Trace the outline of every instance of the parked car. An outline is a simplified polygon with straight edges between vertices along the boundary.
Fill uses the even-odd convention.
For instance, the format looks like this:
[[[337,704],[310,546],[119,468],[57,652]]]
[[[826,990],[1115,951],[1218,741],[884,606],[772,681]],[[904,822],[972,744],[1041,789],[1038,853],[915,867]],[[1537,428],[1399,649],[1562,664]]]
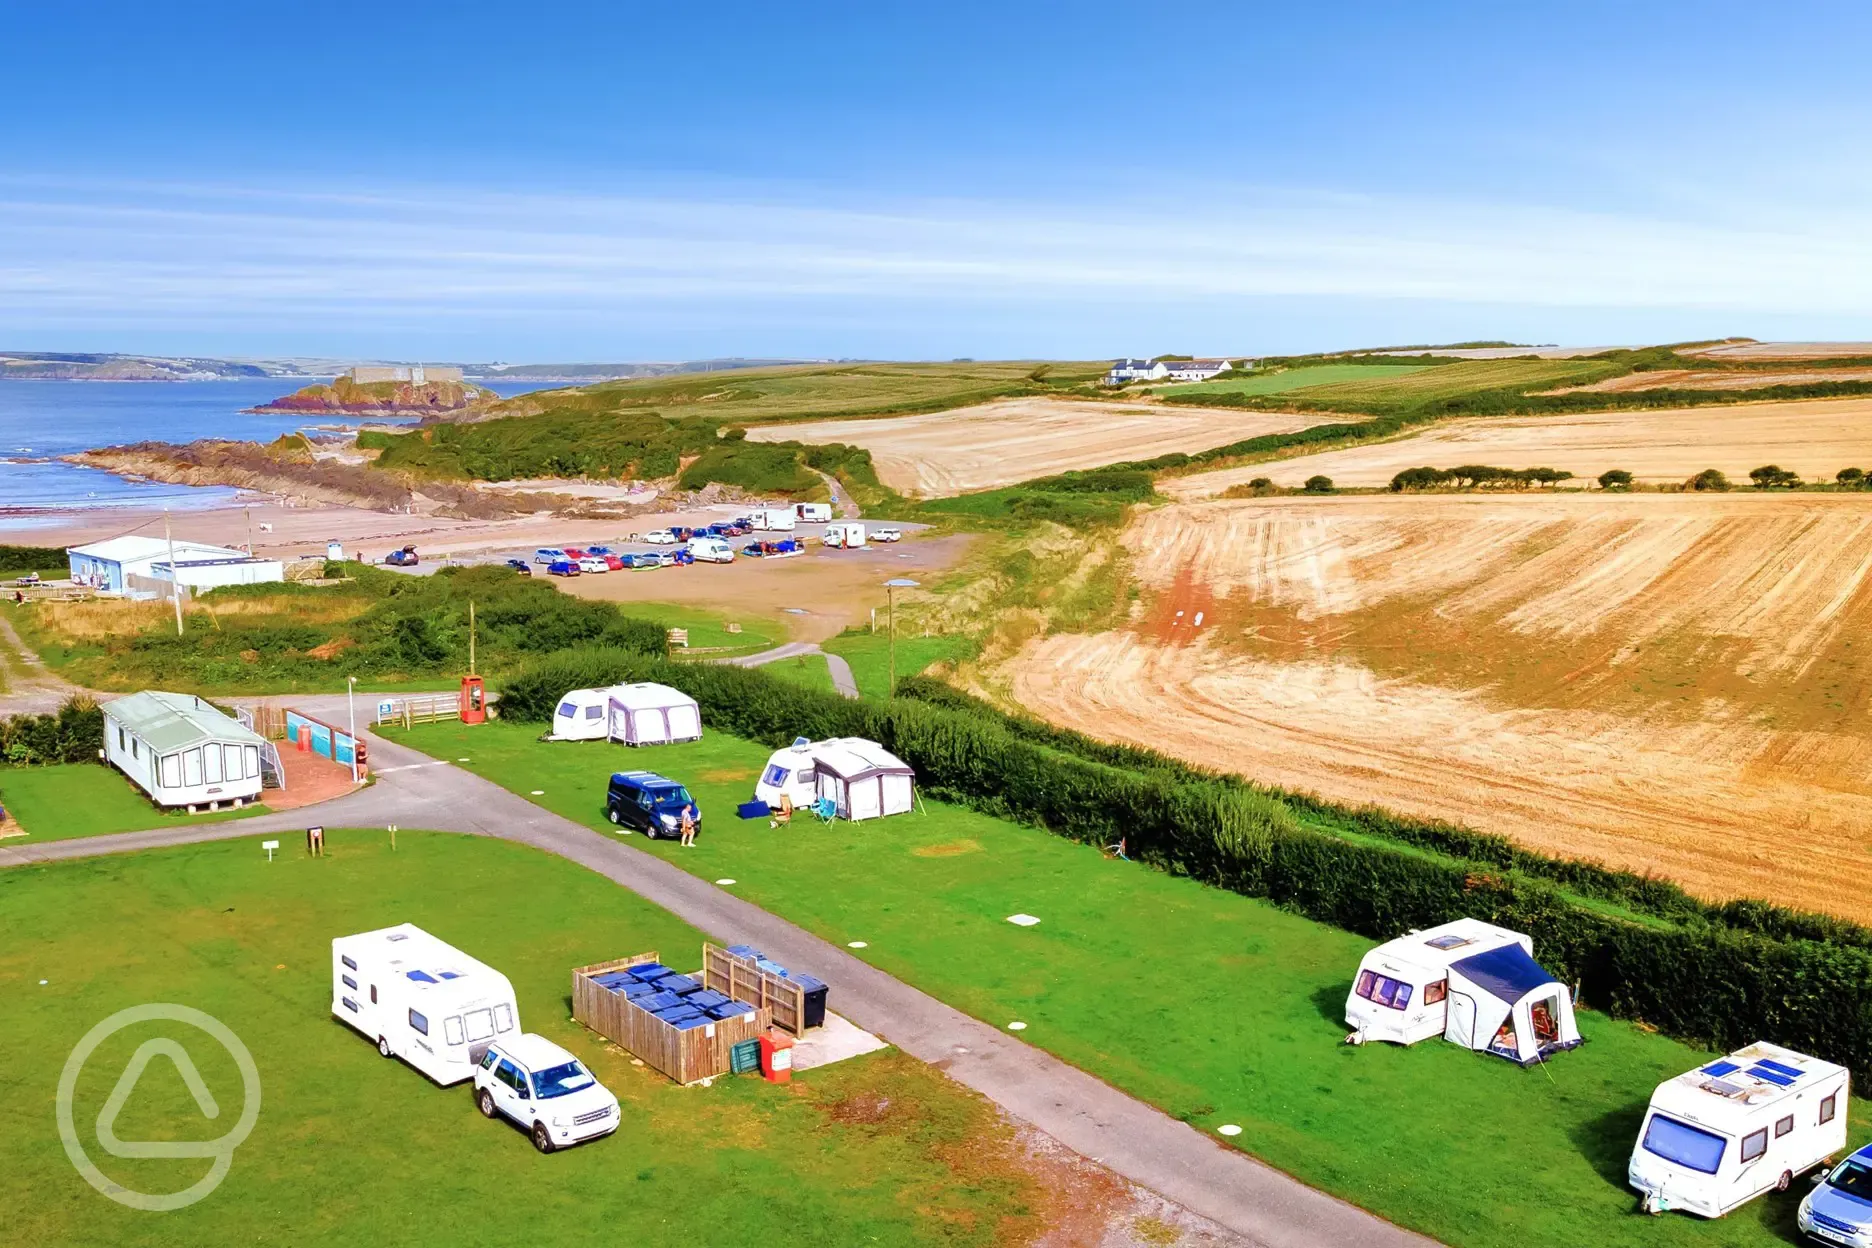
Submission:
[[[664,566],[691,566],[695,561],[693,553],[685,547],[680,547],[672,551],[661,552],[660,557]]]
[[[532,573],[531,567],[525,560],[517,558],[511,558],[505,561],[505,565],[514,571],[517,575],[530,577]]]
[[[603,557],[584,555],[576,560],[581,572],[595,574],[607,572],[611,569]]]
[[[415,546],[407,545],[400,549],[385,556],[384,563],[389,566],[417,566],[419,562]]]
[[[657,773],[646,771],[613,773],[607,794],[606,817],[615,825],[641,831],[649,838],[674,837],[679,834],[682,810],[690,808],[697,829],[701,827],[702,817],[699,805],[684,786]]]
[[[902,534],[899,529],[886,527],[873,530],[869,534],[870,540],[886,543],[893,543],[901,540]]]
[[[734,556],[734,549],[726,540],[717,536],[698,536],[689,542],[686,548],[694,561],[720,563],[732,563]]]
[[[1872,1144],[1853,1153],[1830,1171],[1822,1171],[1816,1176],[1814,1189],[1803,1198],[1797,1214],[1797,1227],[1805,1234],[1826,1243],[1853,1245],[1872,1242]]]
[[[474,1074],[475,1100],[482,1115],[491,1119],[501,1114],[527,1130],[535,1147],[543,1154],[607,1135],[618,1129],[621,1118],[617,1099],[567,1050],[533,1032],[492,1042]]]
[[[575,577],[580,575],[580,568],[576,562],[566,559],[560,559],[549,564],[547,570],[549,575],[568,577]]]
[[[536,551],[533,561],[538,564],[549,564],[567,559],[566,551],[558,548],[542,548]]]
[[[576,561],[588,557],[589,552],[583,548],[569,547],[565,549],[565,556],[569,559]]]
[[[592,545],[585,548],[587,553],[601,557],[611,555],[615,553],[612,548],[607,545]]]
[[[678,541],[676,533],[669,529],[652,530],[643,535],[641,540],[649,544],[665,545],[674,544]]]
[[[608,570],[621,570],[633,566],[628,562],[629,556],[619,556],[614,554],[606,553],[598,557],[605,563]]]

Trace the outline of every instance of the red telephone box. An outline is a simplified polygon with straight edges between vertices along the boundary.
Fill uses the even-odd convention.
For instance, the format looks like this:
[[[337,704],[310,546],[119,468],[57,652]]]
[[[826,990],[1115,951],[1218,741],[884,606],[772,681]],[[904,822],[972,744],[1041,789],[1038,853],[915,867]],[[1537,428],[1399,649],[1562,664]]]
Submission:
[[[461,722],[465,724],[479,724],[486,721],[487,711],[483,679],[478,674],[462,677],[459,699],[459,712]]]

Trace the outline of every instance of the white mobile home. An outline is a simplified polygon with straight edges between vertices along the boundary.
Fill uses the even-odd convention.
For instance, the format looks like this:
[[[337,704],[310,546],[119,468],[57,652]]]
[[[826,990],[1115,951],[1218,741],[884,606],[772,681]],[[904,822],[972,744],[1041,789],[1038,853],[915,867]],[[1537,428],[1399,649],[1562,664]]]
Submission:
[[[376,1043],[383,1057],[399,1057],[442,1086],[467,1080],[493,1040],[518,1034],[518,1009],[511,983],[503,974],[452,947],[423,930],[408,923],[332,940],[332,1014]]]
[[[159,806],[215,809],[223,802],[237,807],[258,798],[262,788],[262,755],[271,752],[272,744],[195,696],[147,690],[103,704],[105,760],[136,782]]]
[[[1389,941],[1368,952],[1362,960],[1345,1008],[1352,1042],[1378,1040],[1408,1045],[1438,1035],[1458,1044],[1526,1064],[1580,1043],[1569,992],[1533,960],[1531,937],[1467,917]]]
[[[776,751],[771,755],[755,788],[755,798],[777,809],[784,797],[798,808],[812,804],[818,796],[816,763],[811,744],[807,738],[799,737],[788,747]]]
[[[835,738],[813,744],[810,748],[813,757],[818,797],[832,799],[838,816],[855,822],[912,811],[914,803],[914,770],[875,742],[857,738]]]
[[[1646,1211],[1684,1210],[1708,1218],[1718,1217],[1772,1189],[1785,1189],[1795,1178],[1846,1148],[1849,1075],[1845,1068],[1762,1041],[1660,1084],[1652,1096],[1628,1165],[1628,1183],[1642,1194]]]
[[[702,734],[699,706],[695,700],[678,690],[658,683],[644,682],[608,688],[608,738],[631,745],[661,744],[701,739]]]

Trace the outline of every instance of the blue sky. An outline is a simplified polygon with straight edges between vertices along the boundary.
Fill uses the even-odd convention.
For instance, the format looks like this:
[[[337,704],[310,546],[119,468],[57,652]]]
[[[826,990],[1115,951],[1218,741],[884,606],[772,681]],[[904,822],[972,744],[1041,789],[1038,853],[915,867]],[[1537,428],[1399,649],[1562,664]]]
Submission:
[[[13,6],[0,85],[0,347],[561,361],[753,356],[1086,357],[1169,351],[1256,353],[1476,338],[1598,344],[1714,336],[1872,338],[1872,93],[1863,64],[1872,18],[1865,5],[985,5],[162,5]]]

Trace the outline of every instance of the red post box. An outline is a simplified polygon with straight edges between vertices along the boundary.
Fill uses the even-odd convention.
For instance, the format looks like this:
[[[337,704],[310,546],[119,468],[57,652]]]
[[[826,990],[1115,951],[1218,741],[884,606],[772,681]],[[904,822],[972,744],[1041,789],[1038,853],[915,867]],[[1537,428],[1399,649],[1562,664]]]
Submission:
[[[791,1078],[794,1038],[770,1029],[760,1037],[761,1070],[764,1078],[773,1083],[789,1083]]]

